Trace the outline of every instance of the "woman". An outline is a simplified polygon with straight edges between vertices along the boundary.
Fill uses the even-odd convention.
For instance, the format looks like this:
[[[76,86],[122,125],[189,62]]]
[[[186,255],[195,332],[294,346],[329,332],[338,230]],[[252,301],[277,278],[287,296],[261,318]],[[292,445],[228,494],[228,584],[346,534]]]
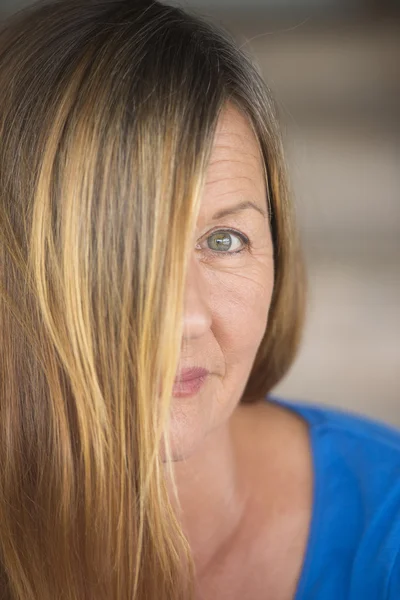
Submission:
[[[271,396],[271,390],[289,369],[300,341],[304,308],[304,280],[274,103],[257,69],[225,32],[178,9],[151,0],[61,0],[36,4],[4,23],[0,36],[0,271],[1,275],[0,426],[0,550],[2,600],[202,600],[333,600],[398,599],[400,595],[400,434],[386,426],[323,408],[291,403]]]

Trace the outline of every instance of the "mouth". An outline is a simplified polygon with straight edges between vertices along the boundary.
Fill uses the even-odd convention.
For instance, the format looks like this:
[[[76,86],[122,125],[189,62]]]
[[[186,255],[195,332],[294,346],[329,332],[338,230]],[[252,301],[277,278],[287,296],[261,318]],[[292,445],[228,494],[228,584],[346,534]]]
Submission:
[[[182,369],[175,378],[172,393],[174,397],[187,397],[192,396],[199,392],[201,388],[211,373],[206,368],[194,367],[192,368]],[[162,384],[160,387],[160,394],[162,394]]]
[[[189,397],[194,395],[198,393],[204,384],[209,374],[207,371],[199,376],[195,376],[192,374],[190,379],[176,379],[173,389],[173,397]],[[201,371],[205,371],[204,369]]]
[[[208,369],[197,367],[193,367],[191,368],[187,368],[180,371],[175,379],[175,383],[185,382],[197,379],[197,378],[206,377],[209,373]]]

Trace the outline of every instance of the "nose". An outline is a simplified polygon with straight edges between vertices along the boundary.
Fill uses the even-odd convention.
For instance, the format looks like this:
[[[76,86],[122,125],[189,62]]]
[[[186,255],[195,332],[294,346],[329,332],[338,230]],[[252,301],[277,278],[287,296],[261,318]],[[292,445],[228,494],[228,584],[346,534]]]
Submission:
[[[207,290],[201,268],[195,256],[193,256],[189,264],[186,282],[185,303],[184,312],[183,337],[185,341],[199,338],[207,332],[211,326],[211,313],[209,305],[207,301]]]

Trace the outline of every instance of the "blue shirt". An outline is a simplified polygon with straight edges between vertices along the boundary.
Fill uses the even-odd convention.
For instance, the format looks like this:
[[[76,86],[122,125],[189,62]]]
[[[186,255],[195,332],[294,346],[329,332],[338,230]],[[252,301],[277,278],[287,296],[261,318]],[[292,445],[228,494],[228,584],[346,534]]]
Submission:
[[[400,600],[400,431],[369,419],[325,407],[287,401],[270,395],[267,400],[276,402],[300,415],[308,423],[314,470],[314,483],[312,516],[306,552],[295,600]]]

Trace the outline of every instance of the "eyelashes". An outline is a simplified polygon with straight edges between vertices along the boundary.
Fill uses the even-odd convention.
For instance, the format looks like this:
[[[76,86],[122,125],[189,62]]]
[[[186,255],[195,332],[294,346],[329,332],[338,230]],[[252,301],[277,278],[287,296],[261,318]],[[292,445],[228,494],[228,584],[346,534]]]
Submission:
[[[223,258],[230,258],[243,252],[250,249],[251,245],[249,238],[243,234],[233,229],[220,229],[214,231],[205,238],[205,242],[208,242],[213,237],[216,242],[216,247],[221,249],[216,249],[210,248],[209,243],[205,249],[206,253]],[[238,238],[242,244],[242,247],[233,251],[230,249],[236,244],[230,240],[233,238]],[[201,245],[197,245],[196,249],[203,249]]]

